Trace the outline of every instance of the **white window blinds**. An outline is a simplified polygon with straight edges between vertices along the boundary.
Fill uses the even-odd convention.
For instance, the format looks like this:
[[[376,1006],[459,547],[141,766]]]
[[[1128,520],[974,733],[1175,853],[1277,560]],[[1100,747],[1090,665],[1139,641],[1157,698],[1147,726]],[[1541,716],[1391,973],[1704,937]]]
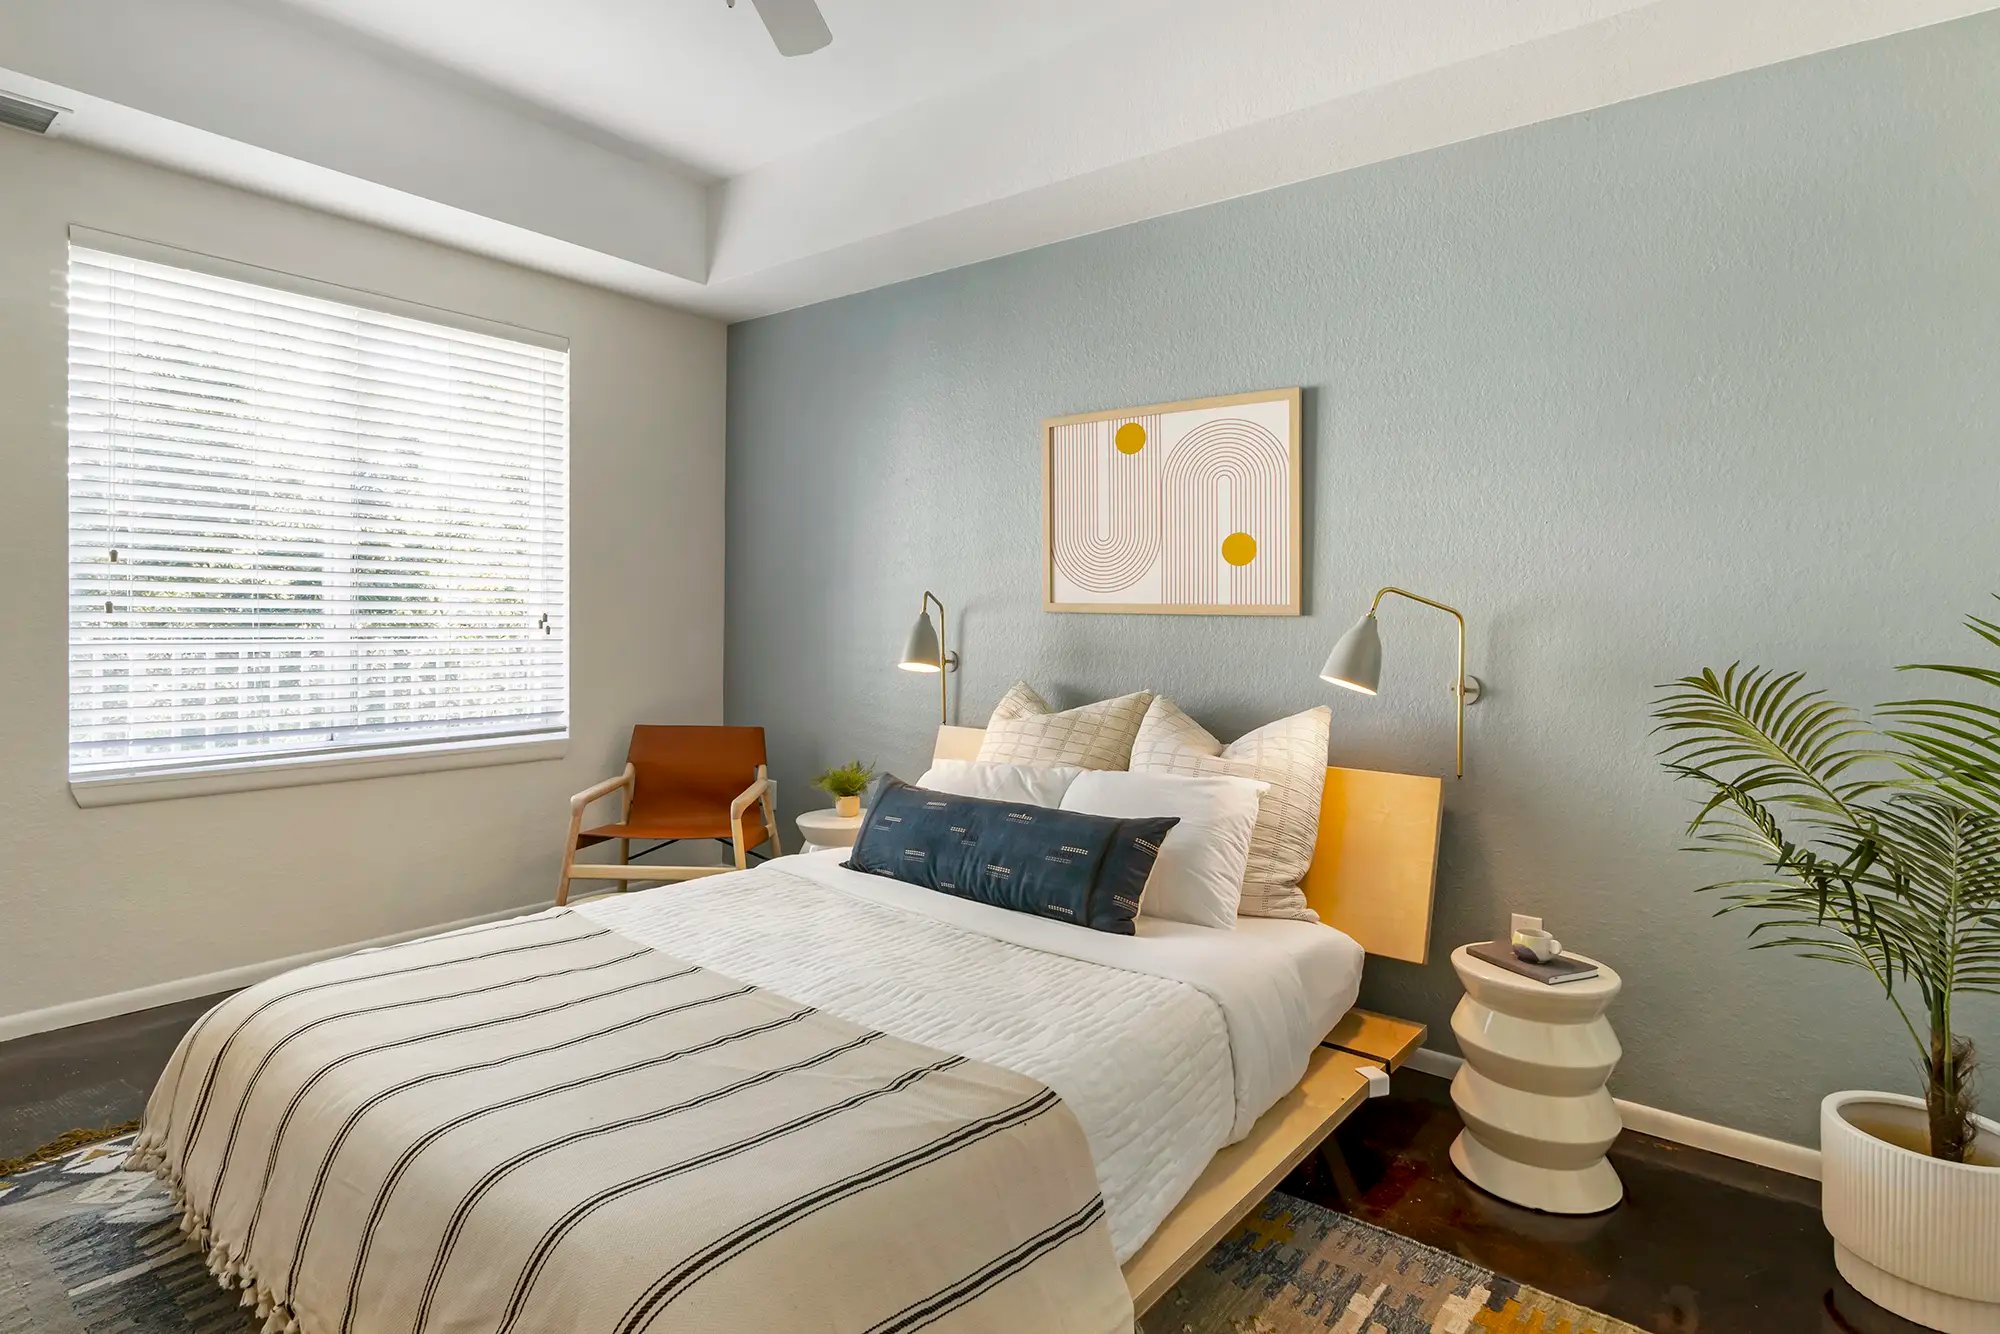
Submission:
[[[112,779],[385,752],[561,738],[567,734],[567,351],[561,347],[351,304],[314,294],[73,244],[69,252],[70,766],[72,780]]]

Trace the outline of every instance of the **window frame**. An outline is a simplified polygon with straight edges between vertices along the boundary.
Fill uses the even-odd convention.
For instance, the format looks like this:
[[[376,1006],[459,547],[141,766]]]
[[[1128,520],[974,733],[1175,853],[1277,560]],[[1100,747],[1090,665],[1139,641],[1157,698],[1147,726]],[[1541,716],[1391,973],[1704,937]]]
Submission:
[[[381,744],[345,743],[310,751],[161,765],[144,771],[79,776],[69,771],[68,731],[65,727],[65,770],[72,799],[83,808],[558,759],[566,755],[573,728],[573,682],[571,449],[573,444],[569,339],[560,335],[133,237],[74,225],[68,228],[69,245],[557,351],[564,355],[563,398],[565,439],[560,469],[563,480],[561,618],[567,633],[561,671],[564,722],[559,732],[507,737],[438,738]],[[74,496],[65,484],[65,515],[73,515]],[[65,647],[71,652],[73,630],[66,612]],[[65,396],[69,393],[70,364],[64,355]],[[67,424],[64,433],[65,458],[72,447]],[[65,558],[65,585],[71,578]]]

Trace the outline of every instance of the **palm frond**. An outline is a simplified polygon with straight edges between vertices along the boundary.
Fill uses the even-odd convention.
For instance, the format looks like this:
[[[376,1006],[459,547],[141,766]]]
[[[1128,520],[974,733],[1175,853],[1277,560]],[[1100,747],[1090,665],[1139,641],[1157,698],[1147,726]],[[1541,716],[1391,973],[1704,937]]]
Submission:
[[[1855,711],[1816,689],[1802,689],[1804,673],[1778,673],[1734,664],[1719,676],[1712,669],[1671,682],[1654,710],[1655,732],[1666,737],[1661,756],[1671,766],[1725,774],[1736,788],[1806,811],[1842,820],[1881,785],[1880,780],[1851,776],[1851,770],[1881,755],[1874,733]]]
[[[1940,787],[1958,801],[2000,816],[2000,709],[1961,700],[1925,698],[1896,701],[1883,707],[1882,714],[1896,723],[1885,734],[1908,749],[1903,768],[1914,778]]]
[[[1882,707],[1881,713],[1893,723],[1887,734],[1907,749],[1904,770],[1914,777],[1943,790],[1957,802],[2000,816],[2000,707],[1974,699],[1925,697],[1895,701]],[[1900,671],[1925,673],[1989,690],[2000,690],[2000,667],[1928,662],[1902,665]],[[2000,649],[2000,622],[1974,616],[1966,618],[1965,627],[1990,648]]]

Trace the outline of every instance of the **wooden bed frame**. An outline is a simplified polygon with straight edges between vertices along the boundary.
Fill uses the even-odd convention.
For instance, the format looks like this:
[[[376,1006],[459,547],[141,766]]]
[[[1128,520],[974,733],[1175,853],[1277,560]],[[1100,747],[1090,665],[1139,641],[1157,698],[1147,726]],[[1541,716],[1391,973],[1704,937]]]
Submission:
[[[1177,1206],[1122,1270],[1141,1315],[1189,1271],[1297,1165],[1318,1148],[1368,1095],[1367,1068],[1394,1070],[1423,1042],[1425,1026],[1355,1008],[1347,1013],[1313,1054],[1300,1084],[1261,1116],[1245,1139],[1220,1151]],[[1422,964],[1428,952],[1441,814],[1442,782],[1439,778],[1340,768],[1327,769],[1314,859],[1303,882],[1304,894],[1321,919],[1355,939],[1370,954]],[[935,759],[977,759],[983,729],[943,726],[937,736]]]

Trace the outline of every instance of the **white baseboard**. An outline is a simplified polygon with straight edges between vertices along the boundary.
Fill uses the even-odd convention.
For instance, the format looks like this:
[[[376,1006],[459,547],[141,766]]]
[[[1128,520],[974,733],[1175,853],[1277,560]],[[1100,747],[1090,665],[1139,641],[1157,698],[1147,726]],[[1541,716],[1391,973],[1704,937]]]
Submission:
[[[240,989],[298,967],[365,949],[378,947],[542,910],[549,904],[542,902],[287,957],[0,1017],[0,1041],[46,1032],[226,991]]]
[[[1622,1099],[1614,1099],[1626,1128],[1655,1137],[1813,1180],[1820,1179],[1820,1152],[1813,1149]],[[1448,1079],[1461,1067],[1464,1058],[1422,1047],[1411,1054],[1406,1063],[1409,1068]]]
[[[1463,1058],[1422,1046],[1410,1054],[1405,1063],[1408,1068],[1449,1080],[1454,1076],[1463,1063]]]

